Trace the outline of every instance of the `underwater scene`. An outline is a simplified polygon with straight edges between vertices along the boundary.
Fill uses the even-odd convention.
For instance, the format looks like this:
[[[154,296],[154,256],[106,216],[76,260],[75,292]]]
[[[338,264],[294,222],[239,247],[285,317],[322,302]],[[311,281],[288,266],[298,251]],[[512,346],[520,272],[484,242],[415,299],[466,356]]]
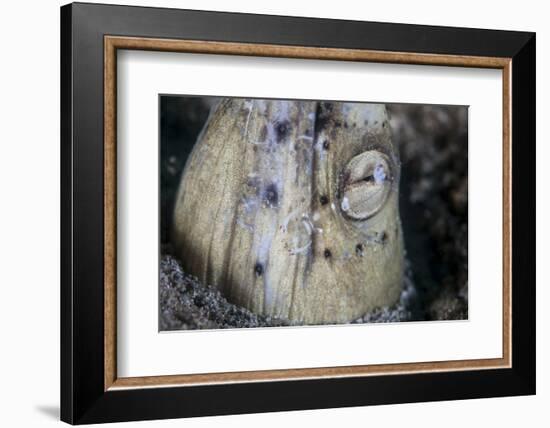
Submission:
[[[160,157],[160,210],[159,331],[180,330],[446,320],[468,319],[468,106],[393,104],[338,101],[208,97],[161,95],[159,99]]]

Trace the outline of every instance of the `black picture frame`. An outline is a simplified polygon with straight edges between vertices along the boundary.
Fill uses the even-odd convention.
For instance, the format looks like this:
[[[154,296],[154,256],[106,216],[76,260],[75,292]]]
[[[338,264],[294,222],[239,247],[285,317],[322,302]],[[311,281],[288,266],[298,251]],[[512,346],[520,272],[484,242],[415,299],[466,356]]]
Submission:
[[[61,7],[61,420],[73,424],[78,424],[339,407],[535,394],[535,81],[535,33],[259,15],[75,3]],[[104,221],[104,97],[104,39],[105,35],[359,49],[434,54],[501,57],[512,59],[512,243],[512,368],[500,369],[279,381],[104,391]]]

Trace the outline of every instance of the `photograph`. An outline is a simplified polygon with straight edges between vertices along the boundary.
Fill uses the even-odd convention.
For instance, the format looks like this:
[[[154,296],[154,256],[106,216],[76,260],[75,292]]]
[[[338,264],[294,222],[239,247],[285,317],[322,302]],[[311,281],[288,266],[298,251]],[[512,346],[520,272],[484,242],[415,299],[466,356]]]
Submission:
[[[285,327],[418,321],[452,321],[468,319],[468,106],[319,100],[219,97],[176,94],[159,94],[160,253],[159,258],[159,331],[264,327]]]
[[[10,330],[20,348],[22,331],[32,330],[37,318],[17,313],[41,313],[34,303],[56,313],[52,324],[22,349],[24,355],[57,343],[51,358],[31,367],[30,376],[56,386],[32,388],[35,411],[15,405],[12,420],[50,418],[52,423],[86,424],[145,421],[182,424],[176,419],[237,421],[246,413],[256,427],[274,418],[256,419],[271,411],[291,418],[275,424],[330,426],[327,417],[343,425],[367,418],[370,424],[426,422],[448,420],[449,408],[457,403],[457,426],[471,425],[480,414],[501,415],[493,421],[507,427],[521,424],[523,415],[542,415],[538,384],[548,376],[536,368],[540,351],[536,244],[545,243],[535,225],[539,206],[536,202],[538,164],[536,139],[537,49],[542,13],[534,19],[520,7],[497,13],[489,7],[473,15],[465,9],[430,18],[444,9],[418,5],[333,7],[333,12],[292,4],[273,7],[167,5],[70,3],[48,15],[42,7],[28,19],[48,23],[41,40],[51,33],[52,50],[41,49],[14,62],[18,79],[9,79],[17,125],[6,146],[22,149],[21,156],[6,156],[14,168],[8,188],[30,207],[13,202],[18,218],[28,210],[29,220],[22,229],[6,221],[18,244],[10,250],[21,263],[5,290],[16,292],[4,299],[16,311],[6,319],[28,322]],[[55,264],[47,257],[58,245],[57,293],[45,287],[44,273]],[[39,274],[33,298],[20,299],[26,272]],[[42,208],[56,199],[57,228],[48,227]],[[23,239],[20,231],[31,227],[51,235],[36,252],[36,232]],[[26,71],[47,63],[44,54],[53,58],[42,79],[29,79]],[[59,148],[51,150],[42,135],[49,127],[59,135]],[[37,149],[21,143],[21,135],[37,130]],[[45,89],[45,96],[21,97],[21,87],[30,86],[36,94]],[[43,190],[46,175],[55,175],[51,197]],[[302,414],[323,416],[313,423],[296,421]],[[37,45],[23,33],[23,41],[7,48]],[[15,389],[26,384],[14,374]],[[400,403],[409,409],[399,418]]]

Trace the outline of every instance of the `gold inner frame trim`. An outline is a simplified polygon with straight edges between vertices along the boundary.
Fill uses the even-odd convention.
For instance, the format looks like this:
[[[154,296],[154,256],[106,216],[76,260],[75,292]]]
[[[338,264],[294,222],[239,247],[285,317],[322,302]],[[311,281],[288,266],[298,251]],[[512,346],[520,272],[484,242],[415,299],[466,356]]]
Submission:
[[[279,45],[146,38],[111,36],[104,36],[104,390],[121,389],[271,381],[286,381],[304,379],[354,377],[415,373],[507,368],[512,365],[511,344],[512,313],[511,308],[511,246],[512,242],[511,205],[512,170],[511,159],[511,100],[512,58],[429,54]],[[116,318],[116,187],[116,128],[117,49],[271,57],[428,65],[502,69],[503,87],[503,293],[502,358],[410,363],[253,371],[121,378],[117,377],[116,354],[117,329]]]

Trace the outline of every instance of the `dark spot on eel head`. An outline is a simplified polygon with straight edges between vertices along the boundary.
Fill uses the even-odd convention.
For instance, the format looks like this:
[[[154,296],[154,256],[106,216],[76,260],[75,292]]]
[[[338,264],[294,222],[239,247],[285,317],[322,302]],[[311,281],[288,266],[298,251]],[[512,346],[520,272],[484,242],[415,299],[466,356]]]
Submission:
[[[323,143],[323,149],[328,150],[330,146],[330,142],[327,140],[326,139]]]
[[[263,197],[264,201],[270,206],[275,207],[273,206],[277,206],[278,202],[278,192],[276,187],[274,183],[270,183],[265,189]]]
[[[329,201],[327,196],[323,195],[320,197],[320,201],[321,205],[325,205],[328,204]]]
[[[383,231],[380,236],[380,240],[383,244],[387,241],[388,237],[388,233],[387,235],[386,231]]]
[[[356,245],[356,254],[361,257],[363,256],[363,245],[359,243],[359,244]]]
[[[331,252],[328,248],[324,250],[324,257],[328,259],[329,258],[332,256]]]
[[[257,276],[261,276],[263,273],[263,267],[261,263],[257,262],[254,267],[254,271]]]
[[[316,120],[315,124],[316,132],[319,132],[325,128],[331,118],[334,107],[332,103],[326,103],[322,102],[318,104],[316,114]]]
[[[281,142],[287,137],[290,132],[290,125],[288,121],[280,121],[275,124],[275,130],[277,141],[277,142]]]

